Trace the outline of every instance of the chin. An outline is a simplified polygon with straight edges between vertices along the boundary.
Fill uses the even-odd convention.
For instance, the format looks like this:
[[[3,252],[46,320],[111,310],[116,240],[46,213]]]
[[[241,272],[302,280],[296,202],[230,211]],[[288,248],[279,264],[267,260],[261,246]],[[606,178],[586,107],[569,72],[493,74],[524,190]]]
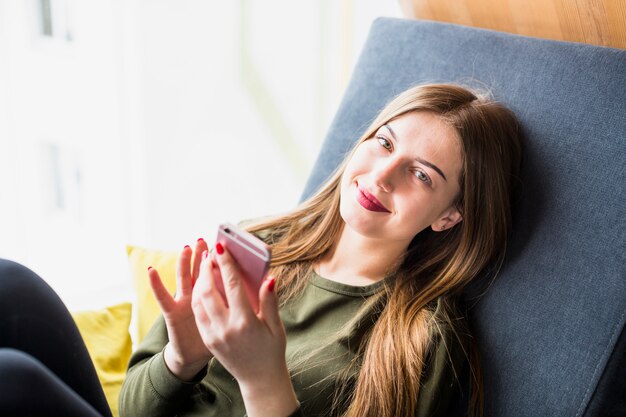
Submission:
[[[365,237],[374,238],[379,238],[381,235],[381,222],[368,214],[365,210],[360,207],[350,206],[346,204],[340,204],[340,214],[345,224],[345,227],[349,228],[353,231]]]

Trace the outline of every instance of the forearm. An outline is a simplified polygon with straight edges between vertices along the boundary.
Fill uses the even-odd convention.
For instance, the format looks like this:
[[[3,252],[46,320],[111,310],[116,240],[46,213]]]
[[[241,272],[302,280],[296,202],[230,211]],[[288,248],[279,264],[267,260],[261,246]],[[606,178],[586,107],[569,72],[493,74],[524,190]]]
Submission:
[[[183,382],[173,375],[166,365],[163,353],[164,347],[168,342],[167,331],[164,321],[161,317],[150,330],[130,359],[128,371],[120,393],[119,404],[120,416],[156,416],[175,415],[181,404],[190,398],[194,385],[206,374],[206,368],[200,370],[190,383]]]
[[[120,416],[170,416],[177,413],[180,408],[191,399],[194,387],[206,373],[206,368],[190,382],[181,381],[168,370],[161,352],[143,362],[135,365],[129,370],[120,392],[119,407]]]
[[[189,382],[196,379],[197,375],[207,366],[208,361],[205,360],[189,364],[183,362],[173,351],[169,343],[165,347],[163,353],[164,362],[170,372],[180,380]]]
[[[300,416],[299,405],[287,368],[286,367],[274,377],[266,379],[260,378],[250,383],[242,383],[240,387],[248,417],[293,417]]]

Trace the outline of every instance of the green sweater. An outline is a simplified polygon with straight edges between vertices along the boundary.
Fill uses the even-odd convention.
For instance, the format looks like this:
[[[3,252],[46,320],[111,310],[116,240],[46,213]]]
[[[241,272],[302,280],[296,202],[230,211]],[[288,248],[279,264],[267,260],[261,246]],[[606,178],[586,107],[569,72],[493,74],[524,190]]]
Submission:
[[[301,297],[281,308],[281,317],[287,333],[287,361],[301,408],[292,416],[322,416],[327,414],[331,407],[336,386],[341,374],[349,376],[348,365],[353,358],[363,334],[362,323],[371,318],[371,311],[361,313],[362,317],[356,316],[369,297],[382,289],[383,281],[364,287],[350,286],[325,279],[313,273]],[[162,351],[168,340],[164,320],[160,317],[132,356],[120,396],[120,416],[144,416],[245,416],[246,410],[236,381],[214,357],[193,382],[181,382],[166,368]],[[436,334],[434,348],[428,359],[419,396],[417,417],[445,416],[451,399],[460,392],[457,376],[464,362],[463,348],[450,329],[443,327],[441,334]],[[356,319],[355,325],[345,329],[346,322]]]

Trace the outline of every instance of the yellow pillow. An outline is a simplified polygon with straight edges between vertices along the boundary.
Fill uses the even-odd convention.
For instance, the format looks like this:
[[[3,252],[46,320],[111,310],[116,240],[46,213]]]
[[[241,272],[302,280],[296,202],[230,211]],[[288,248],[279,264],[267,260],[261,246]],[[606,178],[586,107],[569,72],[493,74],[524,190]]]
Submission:
[[[114,416],[118,416],[118,402],[119,394],[131,353],[132,343],[128,328],[131,320],[132,308],[131,303],[122,303],[101,310],[78,312],[72,314],[94,364],[109,405]]]
[[[137,343],[141,342],[152,325],[161,312],[158,304],[153,294],[150,284],[147,269],[150,265],[157,270],[166,288],[173,294],[176,287],[176,261],[179,253],[154,250],[133,246],[127,246],[127,252],[129,259],[131,273],[137,296],[136,316],[137,320]]]

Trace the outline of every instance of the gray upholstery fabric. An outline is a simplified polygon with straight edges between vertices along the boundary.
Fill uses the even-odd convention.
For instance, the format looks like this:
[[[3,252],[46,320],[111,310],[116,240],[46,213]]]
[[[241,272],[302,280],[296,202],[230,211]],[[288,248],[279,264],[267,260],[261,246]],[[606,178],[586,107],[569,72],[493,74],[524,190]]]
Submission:
[[[334,120],[303,196],[308,196],[326,178],[377,113],[396,93],[421,82],[454,82],[491,89],[495,97],[516,112],[522,124],[526,138],[522,178],[523,190],[516,212],[514,232],[504,268],[472,311],[473,325],[481,347],[485,372],[486,416],[590,416],[626,413],[623,403],[614,402],[625,394],[624,343],[614,352],[618,340],[623,333],[626,313],[626,50],[536,39],[441,23],[384,18],[375,21],[340,108]]]

